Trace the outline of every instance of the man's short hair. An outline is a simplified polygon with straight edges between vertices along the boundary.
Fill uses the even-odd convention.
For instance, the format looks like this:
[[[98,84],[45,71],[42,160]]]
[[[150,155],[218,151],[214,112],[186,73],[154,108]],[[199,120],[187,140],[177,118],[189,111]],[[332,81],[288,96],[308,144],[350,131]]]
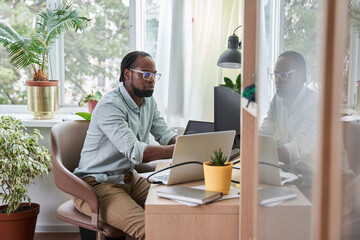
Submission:
[[[135,51],[128,53],[123,59],[121,63],[121,72],[119,81],[122,82],[124,82],[125,81],[124,72],[125,69],[135,68],[137,63],[136,61],[138,57],[151,57],[148,53],[141,51]]]
[[[294,66],[298,69],[303,70],[303,81],[305,82],[307,81],[306,68],[306,63],[304,58],[300,53],[293,51],[286,51],[279,55],[278,60],[281,56],[282,57],[288,58],[293,60],[296,66]]]

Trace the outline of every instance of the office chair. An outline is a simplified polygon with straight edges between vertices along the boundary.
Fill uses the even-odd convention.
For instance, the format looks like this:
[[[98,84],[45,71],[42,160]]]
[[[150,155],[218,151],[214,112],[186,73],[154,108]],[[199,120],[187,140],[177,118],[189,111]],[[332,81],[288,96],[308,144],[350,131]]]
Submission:
[[[72,200],[70,200],[64,203],[57,208],[56,213],[57,217],[66,222],[70,223],[79,227],[81,233],[90,233],[84,229],[96,231],[96,239],[98,240],[109,239],[106,237],[124,239],[126,238],[126,234],[120,230],[109,225],[99,220],[99,200],[93,189],[84,181],[73,174],[74,169],[77,167],[80,159],[80,154],[82,149],[86,134],[90,121],[80,120],[78,121],[68,121],[59,123],[53,126],[51,131],[52,160],[55,183],[58,188],[71,195],[86,200],[90,207],[92,213],[91,217],[88,216],[79,212],[75,207]]]

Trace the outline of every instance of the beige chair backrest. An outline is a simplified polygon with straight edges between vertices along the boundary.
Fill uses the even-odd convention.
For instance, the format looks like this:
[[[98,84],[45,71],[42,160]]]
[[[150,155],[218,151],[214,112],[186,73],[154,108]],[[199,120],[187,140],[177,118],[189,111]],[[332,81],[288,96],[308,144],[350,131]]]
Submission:
[[[61,157],[57,160],[61,160],[63,166],[71,172],[77,167],[80,159],[80,155],[84,142],[89,125],[89,121],[78,120],[80,121],[67,121],[54,125],[51,131],[56,145],[52,147],[54,148],[55,146],[58,151],[57,154]]]

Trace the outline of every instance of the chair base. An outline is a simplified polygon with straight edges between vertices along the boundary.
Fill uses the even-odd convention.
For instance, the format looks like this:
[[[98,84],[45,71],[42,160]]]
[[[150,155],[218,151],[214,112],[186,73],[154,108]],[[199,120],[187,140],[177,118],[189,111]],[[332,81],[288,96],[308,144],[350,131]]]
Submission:
[[[96,240],[96,231],[93,231],[85,228],[79,227],[80,234],[81,238],[81,240]],[[121,236],[123,237],[115,238],[105,237],[105,240],[126,240],[126,236]]]

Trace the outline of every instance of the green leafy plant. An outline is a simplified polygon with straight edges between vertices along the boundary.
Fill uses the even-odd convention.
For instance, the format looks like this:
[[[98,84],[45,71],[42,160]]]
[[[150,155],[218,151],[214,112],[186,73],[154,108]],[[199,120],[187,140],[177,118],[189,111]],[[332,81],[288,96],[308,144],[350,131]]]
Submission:
[[[86,120],[91,120],[92,114],[87,112],[78,112],[74,114],[77,115],[85,119]]]
[[[3,203],[8,205],[6,212],[9,213],[16,211],[22,200],[31,202],[30,198],[27,194],[26,185],[33,183],[33,180],[38,176],[42,176],[49,173],[51,170],[51,156],[46,148],[38,143],[38,138],[43,138],[38,129],[34,129],[33,134],[28,134],[25,127],[22,124],[20,120],[10,116],[1,116],[0,121],[0,186],[1,188],[0,197]]]
[[[95,95],[92,90],[91,93],[85,97],[81,99],[78,103],[79,106],[81,107],[88,102],[92,100],[97,102],[102,98],[102,94],[98,91],[95,92]]]
[[[17,70],[19,70],[31,66],[34,73],[33,78],[34,81],[48,81],[48,77],[44,70],[48,57],[49,51],[54,44],[56,40],[64,31],[72,29],[76,32],[78,30],[82,30],[86,27],[90,20],[88,18],[80,16],[77,10],[71,10],[71,3],[63,3],[60,6],[53,10],[47,9],[42,11],[37,15],[32,34],[26,37],[21,37],[16,30],[11,27],[8,23],[3,20],[0,21],[0,43],[9,50],[9,63]]]
[[[239,74],[236,79],[235,83],[233,83],[233,82],[230,78],[224,77],[224,80],[225,84],[221,84],[220,86],[223,86],[231,88],[234,91],[240,93],[241,89],[241,74]]]
[[[223,152],[220,147],[219,151],[215,150],[213,151],[214,155],[215,156],[211,156],[212,161],[211,159],[210,164],[210,165],[215,166],[225,166],[225,163],[227,159],[227,157],[223,157]]]

